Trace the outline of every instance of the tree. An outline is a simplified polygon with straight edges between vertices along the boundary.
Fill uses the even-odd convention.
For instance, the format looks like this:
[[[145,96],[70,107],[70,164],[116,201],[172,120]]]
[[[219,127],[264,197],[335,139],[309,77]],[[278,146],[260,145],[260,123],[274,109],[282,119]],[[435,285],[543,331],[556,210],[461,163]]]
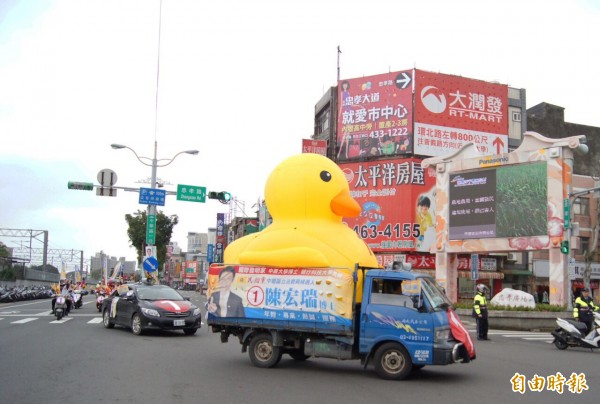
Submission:
[[[142,262],[142,258],[144,255],[144,247],[146,244],[146,234],[147,212],[138,210],[133,215],[129,214],[124,215],[129,227],[127,232],[131,245],[136,249],[137,253],[138,262]],[[178,224],[178,215],[167,216],[162,212],[157,212],[156,231],[156,242],[157,258],[159,263],[159,267],[166,262],[167,247],[171,239],[174,226]]]
[[[0,257],[8,257],[9,255],[8,249],[5,245],[4,243],[0,242]]]

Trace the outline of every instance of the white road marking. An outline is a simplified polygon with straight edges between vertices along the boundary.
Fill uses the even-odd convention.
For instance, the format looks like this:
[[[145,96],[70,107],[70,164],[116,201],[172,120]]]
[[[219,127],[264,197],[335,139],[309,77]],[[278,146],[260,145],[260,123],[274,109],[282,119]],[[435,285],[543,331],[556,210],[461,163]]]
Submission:
[[[96,317],[98,318],[94,318],[86,323],[88,323],[89,324],[93,324],[100,323],[104,320],[100,317]]]
[[[50,310],[46,310],[44,311],[39,313],[33,314],[30,315],[39,316],[44,316],[51,315],[50,312]]]
[[[64,317],[60,320],[56,320],[49,322],[52,324],[61,324],[66,322],[70,320],[72,320],[72,318]]]
[[[11,322],[11,324],[24,324],[33,321],[37,320],[39,318],[26,318],[24,319]]]

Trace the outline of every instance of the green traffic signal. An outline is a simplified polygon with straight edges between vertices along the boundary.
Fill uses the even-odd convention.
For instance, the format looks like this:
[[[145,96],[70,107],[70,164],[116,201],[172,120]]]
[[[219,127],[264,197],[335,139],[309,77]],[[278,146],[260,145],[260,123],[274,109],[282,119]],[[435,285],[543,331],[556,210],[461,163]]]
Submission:
[[[560,250],[561,248],[561,253],[565,254],[569,254],[569,241],[567,240],[563,240],[561,243]]]
[[[208,198],[210,199],[214,199],[218,200],[222,203],[227,204],[232,198],[231,194],[228,192],[223,191],[219,192],[216,192],[212,191],[208,193]]]

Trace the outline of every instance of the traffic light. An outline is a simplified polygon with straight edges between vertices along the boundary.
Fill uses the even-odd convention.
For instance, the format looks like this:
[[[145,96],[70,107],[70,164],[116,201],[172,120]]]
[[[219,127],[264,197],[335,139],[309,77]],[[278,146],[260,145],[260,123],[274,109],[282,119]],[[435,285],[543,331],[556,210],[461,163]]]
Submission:
[[[561,249],[561,253],[565,254],[569,254],[569,241],[567,240],[563,240],[560,247]]]
[[[216,199],[225,204],[229,203],[229,202],[232,198],[230,193],[224,191],[218,192],[216,192],[212,191],[208,193],[208,198],[211,199]]]

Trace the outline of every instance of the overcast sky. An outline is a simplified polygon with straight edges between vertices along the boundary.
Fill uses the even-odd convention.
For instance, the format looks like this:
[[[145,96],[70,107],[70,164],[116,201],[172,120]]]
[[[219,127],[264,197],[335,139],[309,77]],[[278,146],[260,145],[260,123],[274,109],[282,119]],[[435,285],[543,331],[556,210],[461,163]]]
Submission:
[[[135,250],[129,246],[124,215],[147,207],[138,203],[138,193],[119,191],[117,198],[95,196],[95,192],[67,190],[67,181],[96,182],[97,172],[108,167],[118,174],[117,186],[136,187],[151,175],[151,168],[140,164],[130,150],[111,150],[110,143],[126,144],[141,156],[152,157],[156,139],[159,159],[169,159],[181,150],[198,149],[199,156],[181,155],[170,165],[158,170],[158,177],[171,184],[165,189],[176,190],[177,184],[205,186],[210,191],[228,190],[244,205],[246,214],[252,214],[271,170],[282,160],[301,151],[301,140],[313,134],[315,104],[329,87],[336,85],[338,44],[342,79],[414,68],[496,82],[527,90],[527,108],[544,101],[564,107],[566,121],[600,127],[597,98],[600,93],[600,0],[465,0],[461,1],[431,0],[324,0],[206,1],[162,0],[162,18],[159,19],[160,0],[0,0],[0,229],[48,230],[50,248],[83,250],[86,259],[98,251],[135,260]],[[205,232],[215,226],[217,212],[228,212],[229,207],[210,199],[205,204],[177,201],[173,195],[159,211],[181,218],[172,238],[185,248],[187,232]],[[0,237],[11,248],[29,240]],[[157,91],[157,62],[160,66]],[[161,27],[159,54],[159,20]]]

